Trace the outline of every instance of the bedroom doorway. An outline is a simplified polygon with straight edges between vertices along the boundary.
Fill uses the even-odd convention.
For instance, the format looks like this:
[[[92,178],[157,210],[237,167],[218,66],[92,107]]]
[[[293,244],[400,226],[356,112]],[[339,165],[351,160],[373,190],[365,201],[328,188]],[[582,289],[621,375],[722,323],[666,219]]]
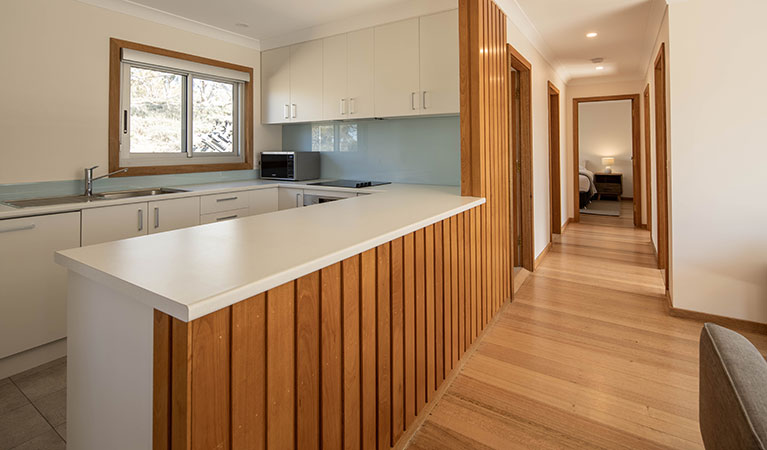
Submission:
[[[531,73],[532,65],[518,52],[512,46],[507,44],[510,76],[509,103],[510,136],[509,145],[512,178],[511,213],[513,253],[515,271],[520,267],[532,272],[534,268],[533,234],[532,169],[532,84]]]
[[[573,99],[573,199],[575,207],[573,220],[578,223],[581,219],[581,209],[594,199],[602,200],[603,195],[619,200],[618,204],[600,203],[592,205],[592,209],[599,208],[594,213],[602,215],[620,217],[624,208],[620,207],[620,199],[632,195],[630,211],[632,216],[631,222],[635,228],[641,226],[641,214],[642,194],[641,183],[639,94],[618,95],[577,98]],[[629,123],[630,147],[626,156],[621,157],[611,154],[611,149],[593,149],[591,142],[588,148],[581,149],[580,123],[581,105],[592,105],[610,102],[616,104],[622,101],[630,101],[628,119]],[[593,167],[597,173],[586,169],[582,178],[582,150],[601,156]],[[615,172],[611,167],[617,163],[618,169],[622,164],[628,173]],[[627,182],[630,175],[631,183]]]
[[[560,166],[561,162],[560,131],[560,90],[549,80],[548,85],[549,131],[549,169],[550,191],[550,216],[551,220],[550,229],[550,241],[553,242],[553,234],[561,234],[562,230],[561,209],[561,183]]]

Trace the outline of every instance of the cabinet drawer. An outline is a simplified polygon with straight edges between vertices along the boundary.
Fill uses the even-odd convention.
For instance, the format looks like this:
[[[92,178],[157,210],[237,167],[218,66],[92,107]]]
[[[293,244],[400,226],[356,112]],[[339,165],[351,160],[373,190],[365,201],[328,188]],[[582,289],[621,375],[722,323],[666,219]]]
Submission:
[[[222,211],[224,212],[205,214],[200,216],[200,224],[206,224],[225,221],[249,216],[250,212],[249,208],[240,209],[231,211]]]
[[[240,192],[235,192],[212,195],[202,196],[200,200],[200,212],[202,215],[226,211],[231,211],[248,208],[249,204],[248,197],[248,191],[238,191]]]
[[[601,194],[622,194],[622,189],[621,185],[609,183],[610,184],[604,184],[596,183],[597,192]]]

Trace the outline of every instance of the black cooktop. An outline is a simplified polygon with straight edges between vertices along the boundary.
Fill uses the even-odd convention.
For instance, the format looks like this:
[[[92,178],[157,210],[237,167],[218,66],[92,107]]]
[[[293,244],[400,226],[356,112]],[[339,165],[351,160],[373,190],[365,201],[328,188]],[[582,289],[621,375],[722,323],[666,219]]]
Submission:
[[[326,186],[335,187],[356,188],[360,188],[390,184],[390,182],[367,181],[351,180],[331,180],[333,181],[328,181],[309,183],[311,185]]]

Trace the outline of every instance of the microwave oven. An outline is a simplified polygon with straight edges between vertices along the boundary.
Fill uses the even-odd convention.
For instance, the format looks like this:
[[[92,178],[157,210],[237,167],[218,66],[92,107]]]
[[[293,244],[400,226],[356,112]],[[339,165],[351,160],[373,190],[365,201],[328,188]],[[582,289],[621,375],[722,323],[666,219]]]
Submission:
[[[261,178],[265,179],[286,180],[295,181],[316,179],[320,178],[320,152],[261,152],[260,159]]]

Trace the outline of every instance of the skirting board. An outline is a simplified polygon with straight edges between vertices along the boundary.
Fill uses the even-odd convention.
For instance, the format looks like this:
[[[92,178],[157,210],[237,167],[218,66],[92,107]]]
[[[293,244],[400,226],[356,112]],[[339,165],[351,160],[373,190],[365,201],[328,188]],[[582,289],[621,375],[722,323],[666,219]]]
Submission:
[[[564,233],[567,227],[571,222],[574,219],[569,217],[567,219],[561,227],[561,234],[565,234]]]
[[[671,299],[668,292],[666,292],[666,308],[669,315],[675,317],[713,323],[733,330],[761,334],[767,334],[767,324],[740,319],[733,318],[695,311],[673,307]]]
[[[6,378],[67,355],[67,342],[66,337],[62,339],[34,348],[0,359],[0,379]]]
[[[553,243],[549,242],[542,252],[536,258],[534,262],[533,271],[537,270],[537,269],[550,250],[551,250],[552,244]]]

